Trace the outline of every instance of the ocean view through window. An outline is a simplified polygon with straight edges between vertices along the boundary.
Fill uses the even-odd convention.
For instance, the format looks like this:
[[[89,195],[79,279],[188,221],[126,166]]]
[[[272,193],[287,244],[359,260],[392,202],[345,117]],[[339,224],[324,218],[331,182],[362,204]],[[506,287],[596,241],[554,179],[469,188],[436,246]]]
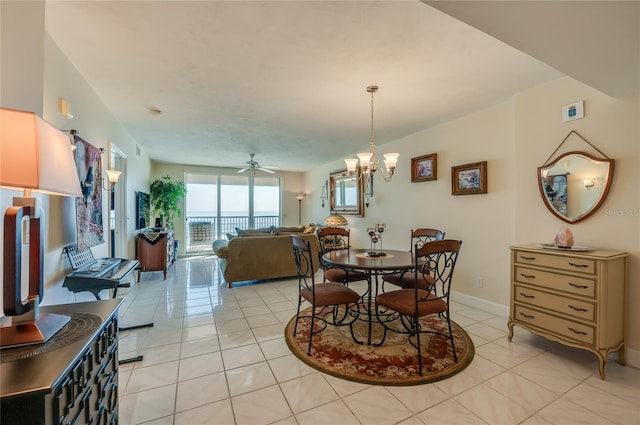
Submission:
[[[266,177],[250,175],[215,175],[186,173],[185,180],[187,188],[186,207],[186,220],[187,224],[186,239],[186,249],[187,253],[198,252],[211,252],[211,243],[216,239],[225,238],[227,234],[235,234],[235,229],[259,228],[280,225],[281,209],[281,183],[279,177]]]

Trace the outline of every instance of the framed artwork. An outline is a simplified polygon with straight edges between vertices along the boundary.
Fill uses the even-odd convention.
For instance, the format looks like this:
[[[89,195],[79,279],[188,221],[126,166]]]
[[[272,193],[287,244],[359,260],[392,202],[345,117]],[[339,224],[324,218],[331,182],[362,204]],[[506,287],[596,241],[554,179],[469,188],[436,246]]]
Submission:
[[[451,179],[452,183],[452,195],[480,194],[487,193],[487,164],[486,160],[481,162],[471,163],[452,167],[451,171],[452,171]]]
[[[437,180],[437,156],[436,152],[431,154],[425,155],[418,157],[411,158],[411,181],[414,182]]]

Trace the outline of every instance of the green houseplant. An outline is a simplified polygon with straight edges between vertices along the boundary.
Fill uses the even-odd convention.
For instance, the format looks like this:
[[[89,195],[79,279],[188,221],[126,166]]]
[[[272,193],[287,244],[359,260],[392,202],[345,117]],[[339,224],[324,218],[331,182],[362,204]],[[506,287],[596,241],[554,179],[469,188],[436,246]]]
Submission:
[[[151,205],[155,215],[158,214],[162,221],[165,227],[173,227],[173,222],[176,215],[180,216],[181,212],[179,205],[186,194],[186,187],[183,181],[173,180],[171,176],[167,175],[153,181],[150,188],[151,196]]]

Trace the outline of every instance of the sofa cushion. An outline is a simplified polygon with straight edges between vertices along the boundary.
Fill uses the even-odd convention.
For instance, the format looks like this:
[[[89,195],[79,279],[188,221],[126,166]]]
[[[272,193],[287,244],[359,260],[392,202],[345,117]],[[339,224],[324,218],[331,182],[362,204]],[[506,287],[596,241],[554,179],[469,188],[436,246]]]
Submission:
[[[247,236],[254,236],[269,235],[273,234],[274,228],[274,226],[270,226],[270,227],[254,229],[245,229],[235,228],[237,235],[242,237]]]
[[[274,234],[279,235],[286,235],[290,234],[301,233],[305,230],[305,226],[298,226],[296,227],[275,227],[274,230]]]

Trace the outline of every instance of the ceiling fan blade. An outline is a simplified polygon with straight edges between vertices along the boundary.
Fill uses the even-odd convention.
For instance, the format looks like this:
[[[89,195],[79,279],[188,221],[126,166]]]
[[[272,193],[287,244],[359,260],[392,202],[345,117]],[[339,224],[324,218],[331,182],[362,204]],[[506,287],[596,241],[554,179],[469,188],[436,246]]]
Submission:
[[[275,172],[271,170],[264,167],[257,167],[255,168],[264,172],[270,173],[274,173]]]
[[[250,168],[243,168],[239,170],[238,169],[237,173],[243,173],[243,172],[248,170]]]
[[[278,170],[281,168],[277,166],[261,166],[261,168],[273,170]]]

